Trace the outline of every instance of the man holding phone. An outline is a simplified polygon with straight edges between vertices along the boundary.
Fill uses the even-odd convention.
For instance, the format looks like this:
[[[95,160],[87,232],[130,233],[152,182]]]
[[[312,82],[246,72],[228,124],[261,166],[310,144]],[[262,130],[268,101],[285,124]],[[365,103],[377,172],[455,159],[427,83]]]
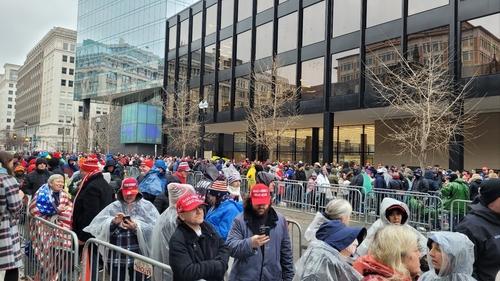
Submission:
[[[152,232],[154,226],[159,216],[158,212],[152,203],[142,198],[136,178],[127,178],[122,181],[120,191],[117,195],[118,200],[112,203],[102,210],[84,230],[99,239],[133,252],[143,255],[149,256],[149,252]],[[111,281],[125,280],[127,274],[131,280],[142,280],[143,276],[134,270],[134,259],[128,256],[119,255],[115,254],[113,258],[108,260],[108,267],[110,271]]]
[[[246,201],[243,214],[238,215],[233,223],[226,243],[230,249],[231,255],[235,260],[229,276],[229,281],[253,281],[257,280],[262,281],[280,280],[287,281],[291,281],[294,275],[293,256],[287,223],[285,217],[274,210],[271,206],[271,199],[269,187],[263,184],[256,184],[252,189],[250,196]]]

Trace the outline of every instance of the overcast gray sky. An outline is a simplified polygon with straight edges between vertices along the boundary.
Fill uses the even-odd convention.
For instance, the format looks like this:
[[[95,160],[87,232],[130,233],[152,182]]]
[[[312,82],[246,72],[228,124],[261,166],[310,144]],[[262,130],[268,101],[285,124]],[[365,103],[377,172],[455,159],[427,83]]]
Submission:
[[[0,0],[0,68],[3,68],[4,63],[23,64],[27,54],[34,46],[52,27],[57,26],[68,28],[76,30],[77,20],[77,12],[78,0]]]

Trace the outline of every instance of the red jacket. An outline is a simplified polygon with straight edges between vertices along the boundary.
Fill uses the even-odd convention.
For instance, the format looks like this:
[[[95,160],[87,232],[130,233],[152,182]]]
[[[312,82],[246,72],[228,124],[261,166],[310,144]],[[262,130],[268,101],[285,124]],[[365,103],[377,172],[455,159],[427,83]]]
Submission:
[[[359,258],[354,262],[353,266],[363,277],[362,281],[387,281],[391,280],[406,281],[411,281],[411,278],[407,276],[404,276],[396,272],[391,268],[381,263],[371,256],[367,255]],[[396,278],[398,274],[401,278]]]

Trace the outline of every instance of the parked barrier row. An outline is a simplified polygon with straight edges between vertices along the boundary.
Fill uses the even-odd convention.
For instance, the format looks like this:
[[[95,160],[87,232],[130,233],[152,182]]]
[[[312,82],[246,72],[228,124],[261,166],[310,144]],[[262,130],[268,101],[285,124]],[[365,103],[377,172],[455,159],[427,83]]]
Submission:
[[[449,229],[450,231],[454,231],[458,223],[466,216],[469,211],[470,205],[473,202],[469,200],[461,200],[457,199],[452,201],[450,205],[449,216]]]

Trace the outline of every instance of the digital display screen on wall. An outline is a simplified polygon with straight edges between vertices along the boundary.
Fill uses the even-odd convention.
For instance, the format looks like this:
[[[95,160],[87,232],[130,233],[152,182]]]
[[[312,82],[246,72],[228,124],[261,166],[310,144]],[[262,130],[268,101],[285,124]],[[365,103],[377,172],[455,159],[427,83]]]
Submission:
[[[121,139],[121,143],[133,143],[156,144],[161,144],[161,130],[162,110],[160,106],[141,103],[133,103],[122,107]]]

